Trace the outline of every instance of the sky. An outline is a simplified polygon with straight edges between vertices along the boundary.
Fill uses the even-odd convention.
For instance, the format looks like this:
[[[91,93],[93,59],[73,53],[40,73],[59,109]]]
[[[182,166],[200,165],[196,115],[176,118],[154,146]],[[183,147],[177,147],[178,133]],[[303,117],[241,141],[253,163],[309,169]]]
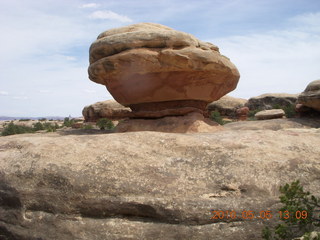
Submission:
[[[0,116],[27,117],[54,116],[80,116],[84,106],[112,98],[106,88],[89,80],[87,71],[89,58],[88,54],[90,45],[102,31],[141,22],[150,22],[159,23],[192,34],[201,40],[211,42],[219,47],[221,53],[229,58],[237,67],[241,76],[237,88],[227,95],[246,99],[266,93],[301,93],[309,82],[320,78],[320,0],[170,0],[111,0],[105,1],[67,0],[0,0]]]

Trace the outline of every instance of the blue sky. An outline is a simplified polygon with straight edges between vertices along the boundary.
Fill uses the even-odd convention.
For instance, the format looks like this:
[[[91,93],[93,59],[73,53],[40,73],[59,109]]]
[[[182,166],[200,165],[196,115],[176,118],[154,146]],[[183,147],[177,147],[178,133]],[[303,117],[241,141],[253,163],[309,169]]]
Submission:
[[[196,1],[186,0],[182,1],[168,0],[161,1],[131,0],[88,1],[80,0],[0,0],[0,111],[0,116],[80,116],[83,107],[92,103],[112,98],[103,86],[90,81],[87,74],[88,60],[88,49],[99,33],[108,29],[140,22],[153,22],[163,24],[178,30],[190,33],[202,40],[212,42],[220,48],[220,52],[230,58],[240,71],[241,76],[237,89],[228,95],[237,97],[248,98],[265,93],[300,93],[312,81],[320,78],[320,0],[210,0]]]

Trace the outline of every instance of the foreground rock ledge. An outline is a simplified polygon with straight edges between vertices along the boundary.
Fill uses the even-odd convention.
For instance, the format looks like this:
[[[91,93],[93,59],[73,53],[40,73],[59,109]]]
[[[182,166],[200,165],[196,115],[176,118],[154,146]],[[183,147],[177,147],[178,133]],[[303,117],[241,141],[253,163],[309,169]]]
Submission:
[[[211,220],[210,210],[234,210],[239,217],[244,209],[258,212],[264,210],[275,211],[278,207],[278,189],[281,184],[300,178],[303,186],[313,193],[319,193],[320,184],[319,175],[320,170],[319,155],[320,129],[288,129],[276,131],[265,130],[251,131],[223,131],[215,133],[178,134],[143,132],[97,135],[59,135],[59,133],[12,136],[0,138],[0,233],[10,239],[159,239],[213,239],[260,239],[262,224],[276,224],[276,217],[272,221],[235,219]]]

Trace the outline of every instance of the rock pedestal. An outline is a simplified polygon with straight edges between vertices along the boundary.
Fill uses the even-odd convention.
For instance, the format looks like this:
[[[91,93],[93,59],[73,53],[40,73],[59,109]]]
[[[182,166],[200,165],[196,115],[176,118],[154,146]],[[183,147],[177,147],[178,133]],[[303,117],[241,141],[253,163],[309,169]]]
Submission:
[[[304,106],[311,108],[317,111],[320,111],[320,80],[316,80],[312,82],[306,87],[306,89],[299,95],[298,99],[298,103],[303,105]]]

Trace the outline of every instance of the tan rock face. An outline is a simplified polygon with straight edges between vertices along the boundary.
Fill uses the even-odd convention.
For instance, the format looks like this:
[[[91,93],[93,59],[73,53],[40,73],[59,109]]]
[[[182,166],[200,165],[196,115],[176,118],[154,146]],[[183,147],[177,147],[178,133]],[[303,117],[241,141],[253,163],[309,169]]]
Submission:
[[[206,104],[218,99],[234,89],[237,85],[239,78],[239,72],[229,59],[221,55],[217,47],[210,43],[205,43],[189,34],[175,30],[159,24],[147,23],[141,23],[121,28],[109,30],[100,34],[98,38],[90,47],[90,55],[89,78],[93,81],[105,85],[116,101],[123,105],[139,109],[144,108],[144,104],[149,103],[149,110],[158,110],[159,103],[169,102],[171,108],[188,107],[197,107],[204,110]]]
[[[276,131],[268,130],[219,131],[213,134],[207,133],[184,134],[172,133],[138,132],[115,134],[71,135],[59,135],[59,133],[29,134],[0,137],[0,231],[1,239],[15,239],[78,240],[154,239],[158,240],[179,239],[204,240],[211,239],[235,240],[262,239],[261,234],[262,228],[267,225],[277,225],[279,221],[279,186],[299,179],[304,189],[314,194],[320,193],[319,164],[320,147],[320,129],[290,129]],[[273,218],[268,221],[256,218],[244,220],[241,216],[244,210],[251,211],[258,217],[260,211],[272,210]],[[235,211],[238,219],[214,219],[211,210]]]
[[[264,110],[256,113],[255,116],[258,120],[272,119],[281,118],[285,116],[285,114],[284,110],[280,109],[272,109],[270,110]]]
[[[318,111],[320,111],[320,80],[316,80],[312,82],[306,87],[305,91],[300,94],[298,98],[298,102],[303,105],[314,109]]]

